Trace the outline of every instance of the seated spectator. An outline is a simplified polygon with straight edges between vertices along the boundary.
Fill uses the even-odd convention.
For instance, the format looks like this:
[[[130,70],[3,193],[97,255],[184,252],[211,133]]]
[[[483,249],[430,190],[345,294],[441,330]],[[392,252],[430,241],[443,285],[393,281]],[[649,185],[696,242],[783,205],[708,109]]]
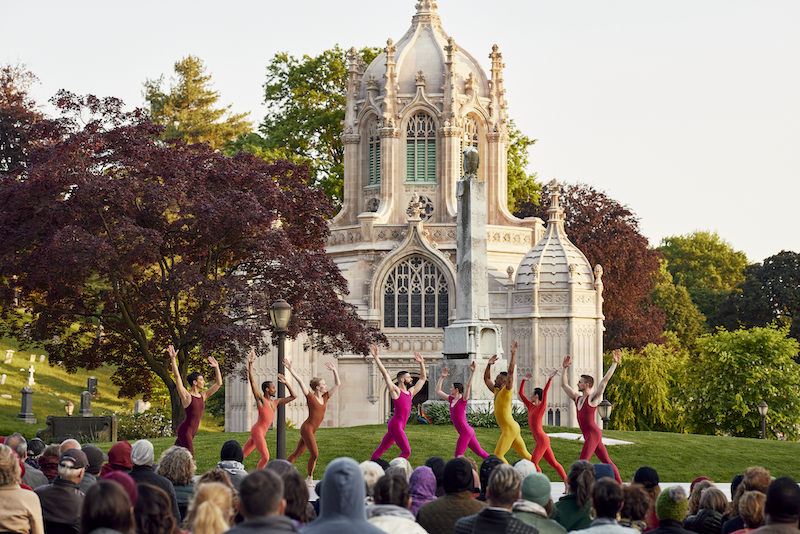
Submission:
[[[410,492],[408,483],[400,472],[389,475],[385,475],[376,483],[374,496],[375,504],[366,508],[366,513],[368,521],[388,534],[427,534],[426,530],[415,521],[414,515],[408,508],[411,502]]]
[[[138,489],[135,481],[131,478],[129,474],[120,470],[116,470],[107,474],[102,480],[110,480],[118,483],[124,490],[128,496],[133,507],[138,503]]]
[[[134,509],[134,515],[137,534],[181,534],[177,523],[172,514],[172,509],[169,496],[160,488],[149,484],[140,484],[138,488],[138,499]]]
[[[120,470],[124,472],[130,471],[133,467],[131,459],[131,444],[126,441],[119,441],[113,445],[109,451],[107,463],[101,468],[100,477],[105,478],[107,473],[116,470]]]
[[[522,458],[513,464],[513,466],[521,476],[523,480],[530,474],[538,472],[535,465],[532,461]]]
[[[756,491],[748,491],[743,494],[739,501],[738,511],[744,522],[745,528],[735,532],[732,534],[743,534],[763,526],[765,518],[764,515],[764,509],[766,497],[762,492]]]
[[[284,513],[298,530],[313,520],[317,517],[316,511],[309,501],[309,488],[306,481],[295,466],[286,461],[272,461],[267,464],[266,468],[274,472],[280,476],[283,482],[284,488],[284,499],[286,502],[286,507]],[[288,468],[283,467],[288,464]],[[378,469],[381,468],[375,464]]]
[[[651,467],[647,466],[643,466],[638,469],[634,475],[633,482],[642,485],[650,497],[651,501],[651,505],[648,511],[645,519],[647,527],[644,532],[658,528],[658,519],[655,512],[655,503],[661,491],[659,484],[659,477],[657,471]]]
[[[720,534],[723,513],[728,509],[728,503],[727,499],[722,491],[714,487],[709,487],[702,491],[700,499],[700,509],[696,515],[686,517],[684,521],[684,528],[699,534]]]
[[[3,444],[0,448],[0,503],[0,532],[13,532],[21,534],[44,534],[44,526],[40,501],[36,493],[20,487],[20,476],[21,470],[18,457],[10,446]]]
[[[189,502],[194,492],[194,478],[196,471],[196,465],[193,457],[187,448],[179,446],[171,446],[162,453],[160,457],[156,473],[164,477],[172,483],[175,493],[180,516],[181,523],[186,517]]]
[[[671,486],[660,493],[656,501],[655,510],[659,520],[659,527],[651,532],[654,534],[691,534],[683,528],[683,520],[686,516],[686,512],[688,508],[688,503],[685,490],[680,486]]]
[[[40,471],[45,475],[49,482],[52,482],[58,475],[58,469],[60,454],[60,446],[54,444],[46,446],[39,459]]]
[[[413,471],[413,469],[409,461],[406,458],[398,457],[390,461],[390,467],[394,467],[396,466],[402,468],[405,474],[406,479],[407,483]]]
[[[78,441],[72,438],[68,438],[63,441],[60,446],[60,453],[64,452],[71,449],[81,449],[81,445]]]
[[[420,466],[413,471],[409,480],[409,487],[411,500],[410,511],[415,517],[422,505],[436,499],[437,480],[433,471],[429,466]]]
[[[439,497],[443,496],[445,492],[443,483],[444,469],[446,462],[442,457],[437,456],[433,456],[426,459],[425,466],[430,467],[436,477],[437,485],[435,496]]]
[[[365,481],[366,498],[365,503],[369,505],[373,504],[373,494],[374,486],[378,479],[384,475],[384,470],[380,465],[373,461],[367,460],[359,464],[363,476]]]
[[[350,458],[337,458],[328,465],[321,481],[317,487],[317,491],[320,495],[320,513],[318,518],[303,528],[303,534],[330,534],[340,532],[345,532],[349,534],[386,534],[378,528],[367,521],[365,515],[365,484],[358,464]]]
[[[700,511],[700,498],[704,490],[710,487],[715,487],[712,481],[708,480],[704,480],[690,486],[690,495],[688,501],[687,517],[695,515]]]
[[[595,481],[605,477],[611,478],[615,478],[615,474],[613,468],[610,464],[602,463],[593,463],[594,473],[594,477]]]
[[[494,468],[503,463],[504,462],[494,455],[490,455],[482,461],[479,471],[479,475],[481,492],[477,499],[480,501],[486,501],[485,492],[488,485],[488,480]]]
[[[622,487],[615,479],[605,477],[594,482],[592,487],[591,498],[592,508],[595,517],[588,528],[576,531],[582,534],[637,534],[637,530],[619,525],[616,518],[624,503]]]
[[[528,475],[523,478],[521,489],[521,499],[514,504],[513,515],[522,521],[537,528],[541,534],[565,534],[567,529],[549,517],[553,506],[550,496],[551,486],[549,479],[544,474],[537,472]]]
[[[439,534],[452,534],[457,520],[476,513],[486,507],[486,503],[472,498],[472,493],[474,482],[471,465],[463,458],[454,458],[446,463],[443,473],[444,495],[421,506],[417,514],[417,521],[427,532]],[[494,457],[501,463],[499,458]]]
[[[196,486],[196,491],[189,505],[186,521],[186,528],[194,534],[219,534],[229,529],[234,523],[235,510],[233,506],[234,502],[234,491],[228,486],[219,482],[207,482]]]
[[[80,486],[81,491],[85,494],[92,485],[96,483],[103,464],[107,458],[103,452],[96,446],[92,444],[87,444],[82,447],[83,452],[87,455],[88,464],[82,480]]]
[[[513,504],[520,496],[522,477],[512,466],[504,464],[496,467],[490,475],[486,492],[488,506],[476,514],[461,518],[455,523],[454,534],[469,534],[477,532],[488,534],[502,534],[506,533],[523,534],[538,534],[537,528],[523,522],[512,515]]]
[[[27,457],[25,460],[26,465],[28,465],[40,471],[38,460],[45,448],[45,443],[38,437],[27,442]]]
[[[632,483],[623,487],[623,495],[624,503],[620,515],[621,519],[619,521],[620,525],[633,528],[637,530],[641,533],[647,528],[646,519],[646,515],[653,505],[650,495],[645,490],[642,484]]]
[[[42,485],[46,485],[49,482],[46,476],[36,467],[34,467],[27,463],[28,445],[27,440],[20,433],[15,433],[6,438],[5,445],[13,449],[19,458],[23,460],[24,466],[21,481],[32,489]]]
[[[235,440],[229,440],[223,444],[220,455],[220,461],[216,467],[227,472],[231,483],[238,490],[240,483],[248,474],[243,465],[243,453],[241,445]]]
[[[771,477],[769,471],[759,466],[752,466],[747,468],[741,483],[733,494],[732,502],[730,508],[730,519],[724,522],[721,531],[722,534],[729,534],[734,531],[744,528],[744,524],[743,520],[739,515],[738,508],[739,500],[745,491],[759,491],[766,494],[767,489],[771,482]]]
[[[165,491],[170,498],[172,512],[176,522],[180,524],[181,518],[177,503],[176,495],[172,484],[169,480],[153,471],[152,466],[154,459],[154,449],[152,443],[147,440],[143,439],[133,444],[131,451],[131,460],[133,467],[129,473],[139,487],[143,484],[150,484],[160,488]]]
[[[800,515],[800,488],[791,477],[780,477],[771,483],[766,491],[765,510],[765,525],[753,531],[759,534],[796,534],[799,525]]]
[[[591,511],[591,494],[594,481],[594,466],[586,460],[578,460],[572,464],[568,473],[568,494],[561,497],[555,505],[555,510],[551,517],[558,522],[568,531],[589,528],[591,521],[590,517]]]
[[[69,449],[60,456],[58,467],[58,476],[49,484],[39,487],[34,490],[39,497],[42,508],[42,516],[47,534],[77,532],[80,526],[79,515],[83,504],[84,494],[79,489],[79,485],[83,477],[88,461],[85,454],[79,449]]]
[[[286,532],[298,532],[289,519],[283,515],[287,503],[283,498],[283,483],[280,477],[274,472],[268,469],[261,469],[250,474],[242,481],[239,489],[240,493],[240,511],[245,520],[229,530],[227,534],[274,534]],[[363,479],[352,482],[362,493],[358,499],[363,517]],[[335,466],[336,460],[326,468],[325,477],[327,477],[330,469]],[[335,488],[331,486],[331,494],[335,493]],[[351,532],[358,533],[359,529],[355,528]],[[351,530],[342,530],[347,533]]]
[[[133,509],[127,493],[120,484],[112,480],[105,479],[98,482],[89,488],[84,500],[80,516],[80,534],[131,534],[136,530],[133,515]]]

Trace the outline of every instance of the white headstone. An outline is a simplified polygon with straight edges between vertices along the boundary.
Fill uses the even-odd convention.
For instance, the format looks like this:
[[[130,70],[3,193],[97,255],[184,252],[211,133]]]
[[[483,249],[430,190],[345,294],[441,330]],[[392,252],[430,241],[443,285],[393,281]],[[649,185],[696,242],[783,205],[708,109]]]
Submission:
[[[6,381],[7,377],[7,375],[6,374],[2,374],[0,377],[0,385],[4,385]]]
[[[5,356],[4,363],[6,364],[10,364],[12,363],[12,359],[15,352],[13,349],[8,349]]]
[[[134,413],[143,413],[149,409],[151,405],[150,402],[145,401],[141,400],[137,400],[135,403],[134,408]]]
[[[34,365],[30,365],[29,369],[28,370],[29,375],[28,379],[27,384],[28,387],[35,385],[34,375],[35,371]]]
[[[35,354],[31,354],[30,357],[30,361],[31,363],[35,362],[36,357]]]
[[[40,355],[39,359],[39,363],[44,363],[45,361],[46,356],[44,355]]]
[[[6,399],[11,400],[13,397],[11,395],[7,394],[2,394],[0,397]]]

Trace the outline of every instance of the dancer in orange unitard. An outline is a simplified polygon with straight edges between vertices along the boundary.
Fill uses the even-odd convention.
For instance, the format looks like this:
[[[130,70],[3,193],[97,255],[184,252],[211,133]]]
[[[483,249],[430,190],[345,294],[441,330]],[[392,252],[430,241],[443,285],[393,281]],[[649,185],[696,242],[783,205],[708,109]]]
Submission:
[[[255,351],[252,347],[248,359],[248,378],[258,409],[258,419],[251,429],[250,436],[245,443],[243,449],[243,454],[245,458],[254,450],[258,450],[260,458],[256,468],[261,469],[266,466],[270,457],[265,438],[267,431],[272,424],[277,407],[295,399],[296,395],[282,374],[277,375],[278,381],[286,385],[290,395],[288,397],[272,400],[277,390],[275,383],[271,381],[265,381],[262,386],[263,395],[256,387],[253,370],[253,364],[256,358]]]
[[[325,366],[334,374],[334,386],[328,389],[324,379],[316,377],[311,379],[309,388],[298,376],[289,360],[285,358],[284,363],[285,367],[299,384],[307,400],[309,412],[309,416],[300,428],[301,437],[295,450],[287,459],[292,464],[308,448],[310,455],[307,466],[307,482],[308,486],[314,486],[313,473],[319,453],[314,434],[323,420],[328,400],[340,386],[340,379],[337,368],[330,362],[326,362]]]
[[[547,394],[554,376],[558,373],[558,369],[554,369],[550,374],[544,390],[535,387],[530,400],[524,395],[525,383],[532,378],[532,374],[528,373],[524,376],[519,389],[519,396],[528,410],[528,424],[536,443],[532,456],[532,461],[535,465],[538,472],[542,472],[539,463],[543,457],[556,471],[565,483],[567,483],[566,473],[560,463],[556,460],[551,447],[549,438],[543,429],[543,417],[546,406]]]

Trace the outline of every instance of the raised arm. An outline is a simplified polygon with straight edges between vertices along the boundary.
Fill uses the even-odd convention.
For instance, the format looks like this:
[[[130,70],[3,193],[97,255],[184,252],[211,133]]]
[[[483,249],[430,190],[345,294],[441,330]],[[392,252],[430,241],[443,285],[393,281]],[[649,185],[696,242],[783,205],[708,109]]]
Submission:
[[[498,359],[498,355],[493,355],[487,364],[484,374],[484,382],[487,387],[490,391],[494,392],[494,383],[492,382],[490,374],[491,372],[490,368]]]
[[[289,383],[286,379],[284,375],[278,373],[277,380],[285,385],[289,393],[289,396],[275,400],[275,406],[286,404],[296,399],[297,397],[294,391]]]
[[[522,379],[518,393],[520,398],[525,406],[530,409],[532,404],[530,400],[526,397],[524,391],[525,387],[525,383],[532,378],[532,373],[529,372],[524,375]]]
[[[336,366],[331,362],[326,362],[325,365],[327,369],[333,372],[334,378],[334,386],[328,389],[328,394],[329,398],[334,394],[341,384],[340,378]]]
[[[563,361],[563,370],[561,384],[562,388],[568,396],[568,397],[574,401],[576,400],[578,396],[573,389],[569,386],[568,381],[568,376],[567,369],[571,364],[571,356],[566,356]]]
[[[214,394],[220,388],[222,384],[222,377],[219,365],[215,358],[209,355],[208,360],[210,366],[214,369],[215,375],[215,383],[201,393],[204,401]]]
[[[557,373],[558,375],[558,369],[553,369],[555,370],[551,371],[547,382],[543,390],[542,397],[540,400],[542,404],[546,404],[547,395],[551,384],[552,380]]]
[[[621,362],[622,352],[618,349],[613,353],[613,361],[606,374],[597,385],[591,393],[589,400],[590,406],[597,406],[602,400],[604,391],[617,366]]]
[[[477,366],[475,361],[470,362],[470,369],[471,371],[470,376],[464,390],[463,396],[465,400],[469,400],[469,398],[476,368]]]
[[[290,373],[298,384],[304,396],[309,394],[310,390],[309,386],[303,382],[297,374],[292,365],[292,362],[285,358],[284,361],[284,366]]]
[[[445,377],[449,376],[449,369],[445,367],[442,371],[436,385],[435,393],[443,400],[447,401],[449,399],[449,395],[445,394],[441,387]]]
[[[510,349],[511,354],[509,362],[507,374],[506,389],[511,391],[513,388],[513,382],[515,367],[515,359],[516,353],[518,349],[518,342],[515,340],[511,346]]]
[[[371,356],[372,355],[379,370],[384,378],[386,384],[392,398],[396,400],[399,396],[399,388],[393,383],[386,370],[379,358],[378,353],[377,347],[374,345],[370,345]]]
[[[248,378],[252,393],[256,401],[257,406],[259,409],[263,407],[265,400],[262,394],[256,385],[254,377],[253,367],[256,357],[254,348],[252,348],[248,356]]]
[[[173,345],[169,345],[167,349],[175,379],[176,387],[183,406],[185,408],[191,404],[191,395],[186,389],[180,374],[176,359],[177,355],[177,351],[175,350]]]
[[[414,359],[419,363],[420,367],[420,377],[416,384],[410,389],[412,397],[416,395],[422,388],[425,384],[427,380],[427,374],[426,369],[423,358],[420,353],[415,351],[414,355]]]

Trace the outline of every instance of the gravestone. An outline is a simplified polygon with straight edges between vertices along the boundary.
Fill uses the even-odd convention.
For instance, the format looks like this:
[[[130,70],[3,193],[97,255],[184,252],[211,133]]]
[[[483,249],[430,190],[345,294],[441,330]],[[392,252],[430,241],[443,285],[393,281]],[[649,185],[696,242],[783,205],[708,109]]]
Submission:
[[[79,415],[83,417],[92,417],[91,402],[91,395],[88,391],[84,391],[81,395],[81,407],[80,405]]]
[[[2,374],[0,377],[0,385],[4,385],[6,381],[7,377],[7,375],[6,374]]]
[[[87,390],[90,394],[92,398],[97,399],[99,398],[98,392],[98,388],[97,384],[98,382],[96,377],[90,376],[87,380]]]
[[[8,349],[5,356],[4,361],[5,364],[11,364],[12,362],[13,356],[15,352],[13,349]]]
[[[30,365],[29,369],[28,370],[29,376],[27,382],[27,386],[29,387],[35,385],[35,381],[34,377],[35,369],[33,365]]]
[[[68,438],[91,442],[106,441],[117,442],[117,416],[85,417],[71,417],[48,415],[46,422],[46,428],[37,431],[36,435],[46,443],[59,443]]]
[[[46,356],[44,355],[40,355],[39,359],[39,363],[44,363],[45,361]]]
[[[134,413],[140,414],[145,412],[150,408],[151,404],[152,403],[142,400],[137,400],[134,405]]]
[[[27,386],[21,390],[22,395],[21,404],[21,410],[18,416],[18,418],[29,424],[35,424],[37,421],[32,411],[32,397],[34,390]]]
[[[30,357],[30,361],[31,363],[35,362],[35,358],[36,358],[35,354],[31,354]]]

